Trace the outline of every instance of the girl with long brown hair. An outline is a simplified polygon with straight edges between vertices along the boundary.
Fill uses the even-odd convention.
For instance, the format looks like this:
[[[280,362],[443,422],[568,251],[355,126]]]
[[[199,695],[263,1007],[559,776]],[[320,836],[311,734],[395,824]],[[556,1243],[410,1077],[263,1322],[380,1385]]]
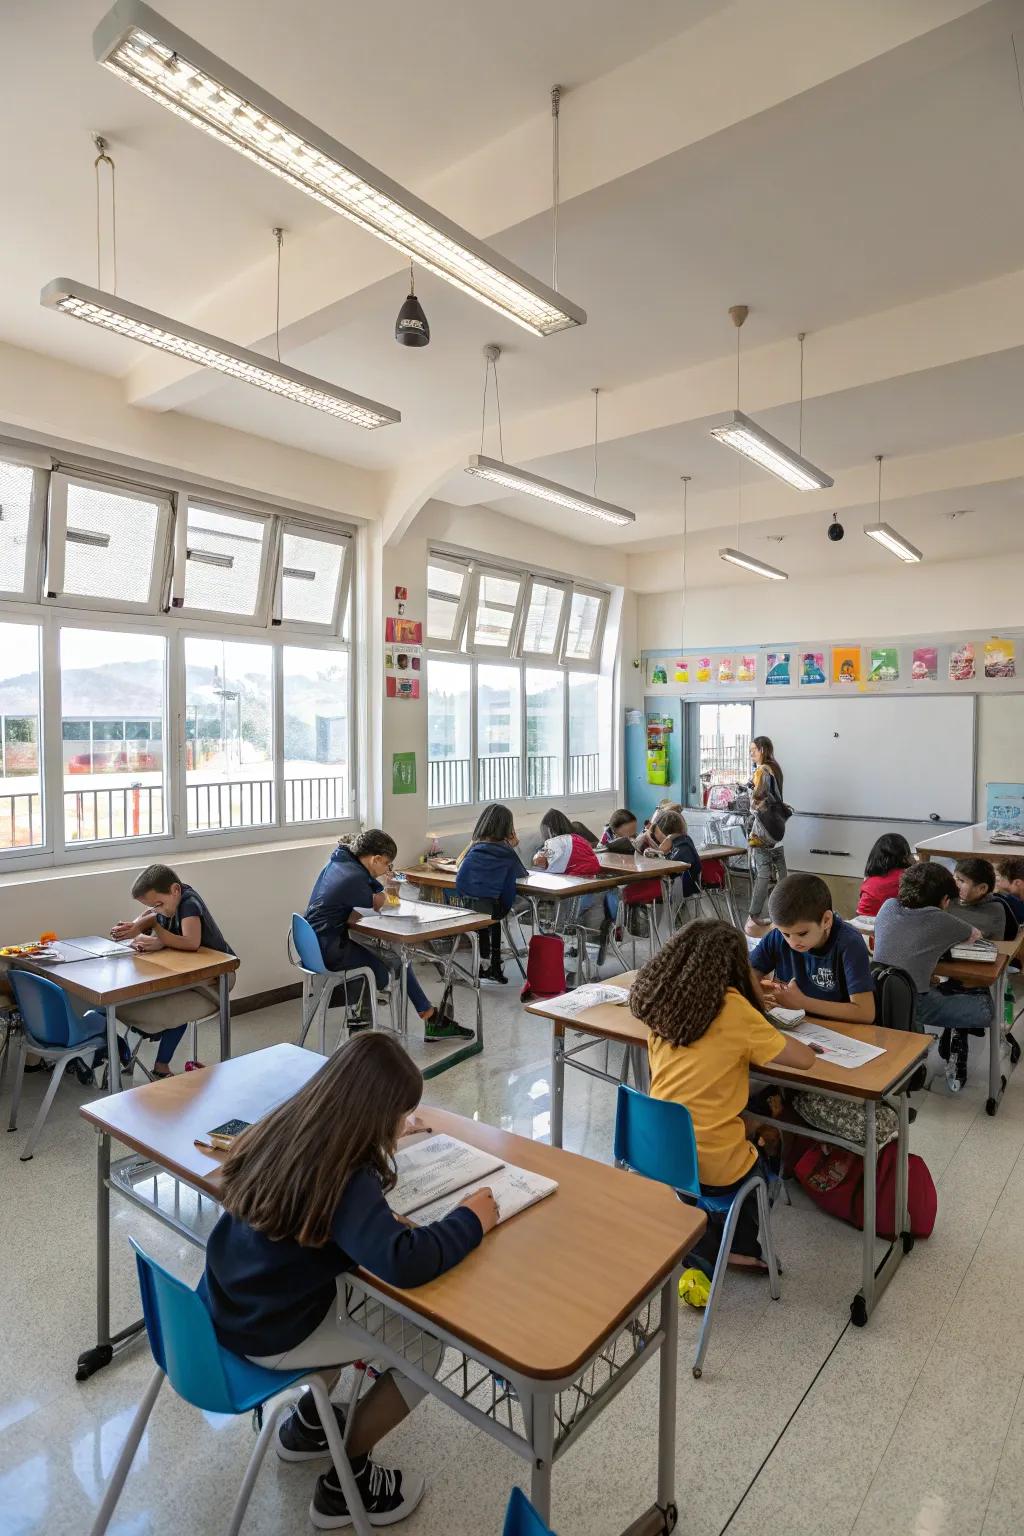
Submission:
[[[782,806],[783,772],[775,757],[773,741],[766,736],[755,736],[750,745],[750,757],[755,771],[748,785],[751,795],[752,819],[748,836],[752,865],[752,882],[751,901],[746,930],[752,937],[760,937],[772,925],[766,914],[769,894],[773,885],[786,878],[788,872],[782,842],[786,826],[776,813],[768,810],[770,806]],[[770,819],[773,830],[771,834],[763,823]]]
[[[746,1137],[742,1115],[748,1100],[750,1067],[775,1062],[797,1068],[808,1068],[815,1060],[814,1052],[800,1041],[784,1037],[766,1017],[760,987],[750,968],[745,937],[728,923],[699,919],[680,930],[636,975],[628,998],[633,1014],[647,1025],[652,1097],[682,1103],[691,1113],[696,1140],[701,1190],[710,1195],[733,1195],[750,1176],[758,1160],[758,1151]],[[730,1263],[765,1270],[760,1248],[756,1201],[747,1200],[739,1216]],[[723,1224],[714,1216],[693,1254],[706,1266],[715,1264]]]
[[[396,1182],[394,1154],[401,1135],[427,1127],[408,1119],[421,1099],[422,1074],[401,1046],[389,1035],[373,1033],[355,1038],[334,1054],[301,1090],[237,1138],[222,1168],[222,1214],[209,1240],[203,1288],[217,1336],[226,1347],[258,1364],[281,1370],[321,1368],[329,1391],[343,1366],[362,1356],[365,1343],[346,1323],[346,1273],[363,1266],[386,1283],[404,1288],[425,1284],[460,1262],[496,1223],[497,1210],[488,1188],[473,1194],[443,1220],[416,1228],[393,1215],[385,1198]],[[356,1410],[346,1444],[370,1523],[391,1524],[409,1514],[423,1496],[424,1479],[371,1463],[368,1453],[423,1397],[423,1389],[393,1369],[380,1376]],[[327,1437],[308,1393],[278,1429],[278,1455],[293,1462],[329,1457]],[[351,1517],[333,1466],[316,1484],[309,1515],[318,1530],[351,1525]],[[443,1352],[437,1339],[406,1327],[396,1344],[423,1369],[436,1374]]]

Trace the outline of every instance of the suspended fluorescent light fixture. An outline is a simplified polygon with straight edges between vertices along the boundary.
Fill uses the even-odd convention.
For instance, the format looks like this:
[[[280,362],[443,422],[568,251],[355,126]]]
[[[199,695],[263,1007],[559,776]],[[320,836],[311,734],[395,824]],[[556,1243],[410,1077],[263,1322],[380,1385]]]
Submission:
[[[737,549],[727,547],[718,549],[719,558],[726,562],[743,568],[755,574],[774,581],[788,580],[788,574],[779,569]]]
[[[866,524],[863,531],[866,535],[905,563],[920,563],[924,558],[922,552],[902,536],[889,524],[881,520],[881,495],[882,455],[875,455],[878,466],[878,520],[873,524]]]
[[[117,295],[62,277],[47,283],[39,298],[42,305],[262,389],[368,430],[401,421],[400,412],[259,354],[122,299]]]
[[[342,214],[456,287],[540,337],[586,322],[586,313],[455,224],[201,46],[138,0],[119,0],[94,32],[94,54],[101,64],[162,105],[335,212]]]
[[[804,333],[800,333],[800,452],[795,452],[739,410],[740,390],[740,341],[739,332],[749,313],[747,305],[734,305],[728,311],[736,329],[737,355],[736,366],[737,388],[737,407],[728,422],[710,428],[710,436],[730,447],[793,488],[804,492],[832,487],[834,479],[802,456],[803,404],[803,351]]]

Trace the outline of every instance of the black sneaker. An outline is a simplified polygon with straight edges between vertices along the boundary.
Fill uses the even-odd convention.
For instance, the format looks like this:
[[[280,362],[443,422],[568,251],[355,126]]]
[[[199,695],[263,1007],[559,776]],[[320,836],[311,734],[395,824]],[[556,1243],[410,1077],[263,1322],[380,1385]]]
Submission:
[[[492,962],[490,966],[482,970],[480,979],[503,985],[507,985],[507,978],[500,962]]]
[[[459,1039],[470,1040],[475,1038],[475,1031],[459,1025],[453,1018],[447,1015],[442,1016],[436,1009],[434,1014],[425,1024],[425,1043],[431,1043]]]
[[[364,1457],[353,1459],[353,1471],[369,1522],[373,1526],[385,1526],[397,1523],[412,1513],[422,1498],[425,1488],[423,1476],[404,1474],[400,1471],[383,1467]],[[344,1528],[354,1523],[335,1471],[331,1470],[318,1479],[309,1511],[311,1522],[317,1529],[326,1530]]]
[[[969,1052],[969,1036],[967,1031],[957,1031],[953,1049],[955,1062],[956,1076],[960,1086],[964,1086],[967,1081]]]
[[[312,1393],[305,1392],[289,1415],[279,1425],[277,1435],[277,1454],[282,1460],[290,1462],[301,1462],[330,1456],[327,1439]],[[341,1435],[345,1435],[345,1415],[339,1407],[332,1405]]]
[[[942,1031],[937,1048],[939,1057],[944,1061],[948,1062],[950,1058],[950,1050],[951,1046],[952,1032],[950,1028],[946,1027]]]

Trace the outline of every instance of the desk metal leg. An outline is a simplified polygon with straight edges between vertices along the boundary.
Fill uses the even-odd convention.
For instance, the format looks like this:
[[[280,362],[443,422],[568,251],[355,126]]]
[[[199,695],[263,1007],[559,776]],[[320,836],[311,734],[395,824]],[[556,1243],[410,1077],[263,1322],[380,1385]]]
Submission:
[[[224,1061],[229,1059],[231,1055],[231,1028],[229,990],[229,973],[225,972],[219,978],[218,984],[219,1000],[219,1026],[220,1060]]]
[[[991,1117],[996,1114],[1006,1083],[1001,1067],[1003,1038],[1002,1030],[1008,970],[1004,970],[991,990],[993,1001],[993,1016],[989,1030],[989,1096],[986,1103],[986,1111]]]
[[[112,1360],[116,1347],[127,1342],[145,1329],[143,1318],[112,1336],[110,1329],[110,1136],[100,1133],[97,1142],[96,1234],[96,1345],[78,1355],[76,1381],[84,1381]]]
[[[723,860],[724,872],[724,890],[729,918],[734,927],[742,927],[739,921],[735,901],[731,860]]]
[[[865,1100],[865,1128],[863,1204],[862,1288],[851,1305],[851,1317],[855,1325],[862,1326],[870,1315],[875,1301],[875,1256],[877,1169],[876,1108],[874,1100]]]
[[[550,1523],[551,1479],[554,1451],[554,1415],[555,1403],[552,1395],[533,1394],[531,1400],[531,1436],[534,1454],[531,1479],[531,1501],[546,1527]]]
[[[550,1137],[552,1146],[561,1148],[563,1144],[564,1085],[564,1051],[565,1047],[564,1026],[556,1022],[552,1026]]]
[[[121,1090],[121,1077],[116,1014],[115,1006],[111,1005],[105,1008],[108,1060],[107,1066],[108,1078],[108,1092],[118,1094]]]
[[[664,1530],[671,1531],[676,1523],[675,1489],[678,1323],[678,1286],[681,1269],[680,1265],[672,1273],[660,1292],[661,1324],[664,1336],[660,1347],[657,1503],[665,1518]]]

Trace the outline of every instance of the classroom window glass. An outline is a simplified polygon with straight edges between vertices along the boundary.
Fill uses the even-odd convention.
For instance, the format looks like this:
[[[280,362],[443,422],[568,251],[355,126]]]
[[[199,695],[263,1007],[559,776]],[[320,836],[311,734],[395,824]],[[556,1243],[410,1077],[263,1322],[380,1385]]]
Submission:
[[[270,645],[190,636],[185,641],[185,678],[186,824],[189,834],[269,825],[275,818],[275,773],[273,752],[272,651]]]
[[[594,673],[569,673],[568,744],[568,794],[582,794],[602,791],[612,788],[612,748],[611,681]]]
[[[2,514],[0,521],[0,593],[20,595],[26,590],[29,572],[36,562],[29,563],[29,545],[35,472],[28,467],[0,460],[0,507]]]
[[[526,792],[528,796],[549,799],[564,793],[565,675],[562,671],[526,668],[524,672],[526,711]]]
[[[260,596],[266,527],[264,519],[189,501],[187,516],[186,557],[184,592],[184,608],[248,618],[255,615]]]
[[[477,671],[477,798],[482,802],[501,801],[523,795],[521,727],[521,670],[515,666],[480,664]]]
[[[0,851],[39,847],[44,843],[41,742],[40,627],[29,624],[0,623]]]
[[[601,595],[576,590],[572,594],[565,646],[566,660],[581,661],[593,660],[596,652],[603,613],[604,600]]]
[[[554,656],[558,638],[560,621],[564,598],[563,589],[534,579],[531,583],[523,636],[522,648],[524,654]]]
[[[474,642],[477,646],[499,649],[507,652],[510,647],[522,583],[521,577],[484,572],[479,575],[474,630]]]
[[[62,731],[63,825],[65,841],[70,844],[116,842],[162,835],[166,829],[166,771],[163,749],[167,656],[166,638],[157,634],[64,627],[60,630],[59,649]],[[126,737],[126,721],[143,719],[161,729],[144,740]]]
[[[752,725],[752,705],[748,702],[690,704],[687,708],[687,723],[689,727],[691,765],[689,803],[698,806],[706,804],[708,791],[713,783],[727,783],[746,782],[752,771],[749,754]],[[698,761],[693,762],[695,748]]]
[[[335,627],[344,570],[347,543],[286,527],[282,537],[281,618],[284,623],[293,623],[331,628]]]
[[[349,764],[350,720],[349,657],[344,651],[288,646],[283,647],[284,820],[287,824],[345,819],[350,813],[352,794]]]
[[[439,557],[431,557],[427,567],[427,596],[426,629],[428,641],[446,648],[457,649],[462,633],[465,601],[469,579],[468,567]]]
[[[472,728],[472,669],[469,663],[435,659],[429,660],[427,673],[428,729],[428,805],[432,808],[471,803],[473,799]]]
[[[163,552],[159,537],[167,506],[162,500],[93,483],[67,480],[63,535],[63,574],[58,596],[95,600],[110,604],[148,605],[153,597],[154,569],[158,548]]]

